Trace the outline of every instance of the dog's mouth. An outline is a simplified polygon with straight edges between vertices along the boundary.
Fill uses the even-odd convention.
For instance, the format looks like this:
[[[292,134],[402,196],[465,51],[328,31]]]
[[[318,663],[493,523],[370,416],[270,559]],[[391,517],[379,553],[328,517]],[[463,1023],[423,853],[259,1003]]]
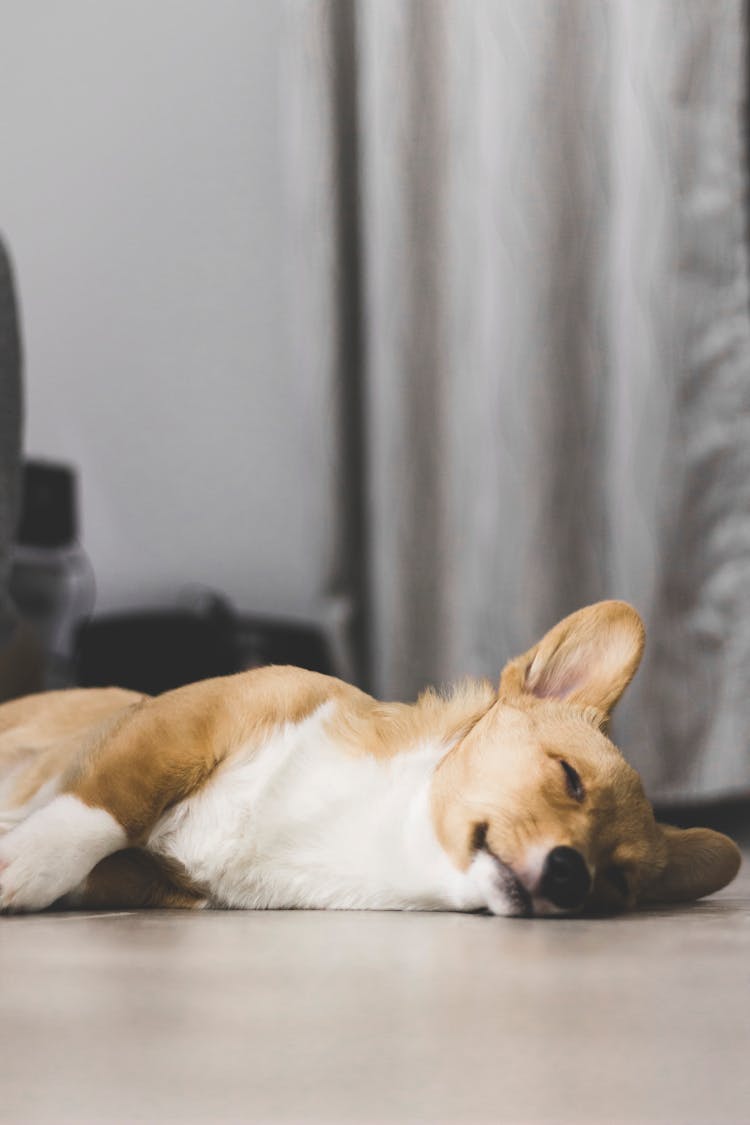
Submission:
[[[525,917],[533,917],[535,912],[532,895],[524,883],[511,866],[495,854],[486,843],[486,832],[475,841],[474,858],[472,869],[475,879],[482,890],[487,906],[491,913],[508,916]]]
[[[524,884],[509,865],[503,861],[487,848],[488,854],[494,862],[502,891],[508,900],[509,906],[509,913],[521,917],[533,917],[534,913],[532,896]]]

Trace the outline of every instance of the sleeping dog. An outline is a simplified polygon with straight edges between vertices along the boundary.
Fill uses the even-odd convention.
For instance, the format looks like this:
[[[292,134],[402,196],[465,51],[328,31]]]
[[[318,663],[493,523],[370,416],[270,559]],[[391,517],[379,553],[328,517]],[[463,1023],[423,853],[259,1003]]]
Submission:
[[[637,669],[645,642],[641,619],[627,603],[608,601],[581,610],[559,623],[534,648],[507,664],[497,687],[488,682],[465,682],[446,695],[427,690],[415,704],[382,703],[334,678],[290,667],[269,667],[194,684],[153,698],[118,689],[71,690],[27,697],[0,706],[0,909],[35,912],[55,904],[69,908],[181,907],[484,910],[503,915],[548,915],[631,908],[640,902],[692,900],[725,886],[739,870],[740,853],[731,839],[707,829],[680,830],[657,824],[639,778],[606,735],[609,714]]]

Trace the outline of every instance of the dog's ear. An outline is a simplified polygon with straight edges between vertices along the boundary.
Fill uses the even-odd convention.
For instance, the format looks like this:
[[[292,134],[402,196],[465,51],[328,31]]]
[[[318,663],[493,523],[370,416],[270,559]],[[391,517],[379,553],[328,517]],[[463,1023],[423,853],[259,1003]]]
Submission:
[[[661,873],[643,888],[639,897],[641,901],[662,902],[691,901],[712,893],[722,888],[735,878],[741,863],[741,853],[737,846],[730,838],[716,831],[700,828],[681,829],[666,825],[658,825],[667,849],[667,863]]]
[[[561,621],[530,650],[507,665],[501,677],[499,696],[507,698],[519,695],[564,699],[595,709],[605,720],[636,672],[642,656],[645,639],[644,626],[637,612],[628,604],[620,601],[604,601],[580,610]]]

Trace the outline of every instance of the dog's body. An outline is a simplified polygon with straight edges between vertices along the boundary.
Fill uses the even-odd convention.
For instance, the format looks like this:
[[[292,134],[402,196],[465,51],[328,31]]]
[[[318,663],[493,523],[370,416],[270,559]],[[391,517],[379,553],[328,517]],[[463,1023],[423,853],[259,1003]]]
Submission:
[[[383,704],[338,680],[297,669],[271,667],[196,684],[153,699],[117,689],[76,690],[29,697],[0,706],[0,905],[5,910],[40,910],[55,902],[82,907],[176,906],[195,907],[479,910],[508,914],[568,913],[590,905],[617,910],[641,900],[694,898],[723,886],[737,871],[740,853],[728,838],[706,830],[680,832],[657,825],[637,777],[602,731],[612,707],[636,670],[644,643],[640,620],[629,606],[611,601],[578,612],[506,668],[498,692],[488,682],[466,683],[445,698],[428,691],[415,705]]]

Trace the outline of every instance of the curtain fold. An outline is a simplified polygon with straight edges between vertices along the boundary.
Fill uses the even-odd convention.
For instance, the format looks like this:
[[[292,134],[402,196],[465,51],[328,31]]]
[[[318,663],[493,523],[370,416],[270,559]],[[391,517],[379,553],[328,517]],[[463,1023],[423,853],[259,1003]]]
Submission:
[[[344,584],[367,614],[371,687],[387,696],[409,698],[424,685],[470,674],[496,677],[505,658],[524,649],[561,616],[600,597],[626,597],[644,614],[649,634],[648,656],[619,719],[618,738],[656,798],[689,799],[750,790],[750,335],[747,280],[745,80],[747,53],[742,0],[615,0],[601,5],[579,0],[289,0],[290,79],[281,94],[298,129],[289,156],[296,196],[290,202],[295,261],[290,329],[303,372],[317,372],[338,406],[331,488],[344,483],[325,585]]]

